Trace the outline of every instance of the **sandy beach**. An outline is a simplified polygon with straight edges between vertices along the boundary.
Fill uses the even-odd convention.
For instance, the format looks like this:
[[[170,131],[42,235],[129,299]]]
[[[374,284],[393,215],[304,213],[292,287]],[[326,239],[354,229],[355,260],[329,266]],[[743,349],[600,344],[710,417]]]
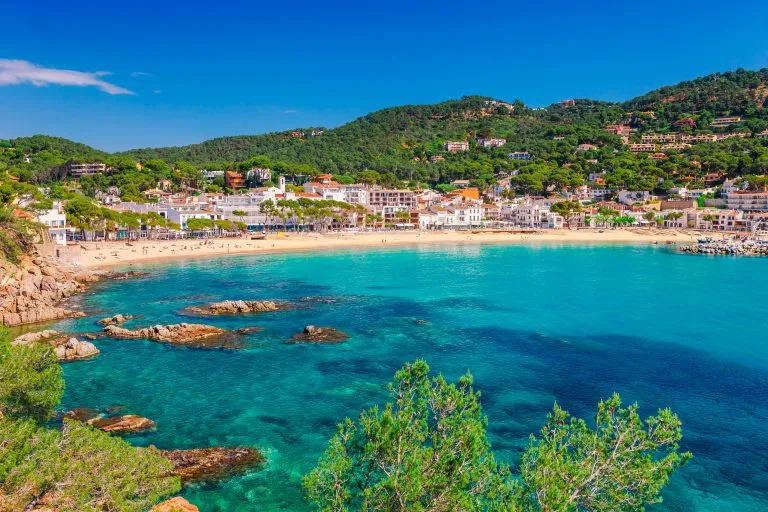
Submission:
[[[589,243],[637,243],[641,244],[674,242],[683,243],[694,241],[701,233],[676,230],[619,229],[611,230],[552,230],[524,233],[477,231],[433,232],[372,232],[356,233],[352,232],[317,234],[271,233],[263,240],[252,240],[250,236],[222,239],[157,240],[130,242],[93,242],[79,243],[62,249],[62,257],[75,264],[90,268],[103,267],[150,261],[243,254],[321,250],[337,250],[346,248],[441,244],[482,244]]]

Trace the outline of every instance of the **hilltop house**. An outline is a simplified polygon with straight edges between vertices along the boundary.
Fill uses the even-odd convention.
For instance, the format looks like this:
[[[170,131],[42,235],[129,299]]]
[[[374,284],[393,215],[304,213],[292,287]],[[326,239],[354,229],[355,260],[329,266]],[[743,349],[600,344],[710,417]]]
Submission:
[[[444,147],[448,152],[455,153],[461,151],[465,151],[469,150],[469,143],[465,141],[449,141],[444,143]]]

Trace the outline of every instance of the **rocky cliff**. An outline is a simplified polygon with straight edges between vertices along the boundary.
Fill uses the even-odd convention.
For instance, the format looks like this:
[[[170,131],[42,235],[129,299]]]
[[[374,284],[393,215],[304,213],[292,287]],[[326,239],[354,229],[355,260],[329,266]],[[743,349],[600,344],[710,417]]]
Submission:
[[[85,290],[88,283],[96,280],[100,277],[93,273],[57,266],[49,259],[40,255],[35,250],[24,256],[17,265],[0,257],[0,324],[7,326],[14,326],[54,320],[65,318],[83,316],[82,312],[69,309],[62,306],[62,302],[69,297]]]

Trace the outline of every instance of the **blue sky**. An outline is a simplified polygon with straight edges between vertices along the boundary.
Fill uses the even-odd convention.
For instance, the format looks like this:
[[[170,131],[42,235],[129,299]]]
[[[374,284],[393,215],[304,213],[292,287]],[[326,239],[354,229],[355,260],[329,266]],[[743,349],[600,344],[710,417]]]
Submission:
[[[539,106],[572,96],[621,101],[666,84],[739,67],[754,69],[768,66],[768,11],[763,1],[745,0],[729,6],[709,0],[693,3],[647,2],[495,2],[380,2],[366,7],[363,2],[208,2],[43,2],[8,2],[3,5],[0,35],[0,139],[42,133],[66,137],[110,151],[139,147],[187,144],[218,136],[259,133],[305,126],[336,126],[375,109],[404,104],[431,103],[474,93]]]

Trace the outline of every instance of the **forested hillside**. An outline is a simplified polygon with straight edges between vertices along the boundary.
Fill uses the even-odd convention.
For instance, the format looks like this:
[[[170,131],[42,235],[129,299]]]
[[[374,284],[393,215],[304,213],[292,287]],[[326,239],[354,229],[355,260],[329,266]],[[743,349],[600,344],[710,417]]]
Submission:
[[[134,150],[112,155],[57,137],[37,136],[1,142],[0,167],[22,181],[42,183],[66,177],[66,164],[73,160],[106,162],[114,172],[97,184],[101,187],[114,185],[126,189],[131,197],[155,182],[158,175],[180,180],[192,178],[196,169],[243,168],[243,161],[260,162],[283,174],[306,174],[328,172],[358,180],[358,174],[371,169],[386,177],[386,184],[439,185],[458,178],[474,180],[478,186],[492,184],[502,172],[521,171],[513,183],[519,192],[543,192],[553,187],[581,184],[590,173],[603,172],[608,186],[653,189],[662,189],[712,173],[735,177],[768,172],[768,140],[756,136],[768,128],[768,109],[764,108],[768,91],[768,69],[757,71],[740,70],[715,74],[659,89],[621,104],[582,99],[558,103],[543,109],[532,109],[517,101],[507,103],[486,97],[473,96],[432,105],[413,105],[382,109],[333,129],[311,128],[265,134],[218,138],[189,146]],[[733,134],[740,137],[660,148],[664,156],[630,152],[629,144],[639,142],[644,134]],[[445,141],[468,141],[470,150],[453,153],[444,149]],[[506,139],[504,147],[481,147],[475,140],[488,137]],[[627,141],[604,128],[618,123],[632,130]],[[521,162],[508,157],[513,152],[529,152],[533,160]],[[723,115],[741,118],[724,126],[712,122]],[[136,162],[143,164],[143,170],[136,170]]]

